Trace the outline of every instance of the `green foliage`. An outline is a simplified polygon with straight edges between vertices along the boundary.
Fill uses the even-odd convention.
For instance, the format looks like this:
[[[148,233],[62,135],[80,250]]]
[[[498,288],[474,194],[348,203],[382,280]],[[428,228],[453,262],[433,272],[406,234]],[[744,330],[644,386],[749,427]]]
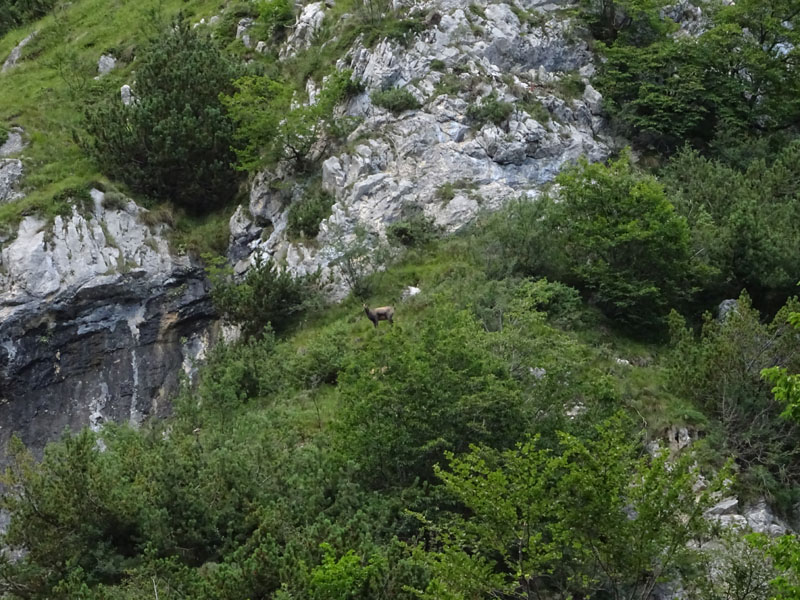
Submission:
[[[371,100],[375,105],[386,109],[395,114],[398,114],[405,111],[419,109],[421,105],[411,92],[404,88],[392,88],[390,89],[376,91],[371,94]]]
[[[365,228],[358,226],[352,236],[347,235],[340,229],[334,228],[333,233],[334,237],[331,244],[336,254],[336,258],[333,263],[339,270],[341,276],[351,293],[358,298],[365,299],[369,296],[373,289],[375,284],[374,276],[370,277],[373,273],[379,272],[380,268],[387,264],[391,255],[391,249],[373,233],[368,232]]]
[[[491,594],[520,599],[555,593],[562,597],[604,597],[649,598],[656,583],[677,573],[679,567],[696,554],[687,545],[710,527],[702,515],[715,501],[715,492],[721,488],[722,474],[697,498],[693,488],[696,478],[691,455],[686,455],[671,464],[665,452],[652,459],[638,456],[637,448],[622,420],[616,419],[600,423],[589,437],[560,434],[557,449],[547,449],[535,436],[504,452],[473,446],[471,452],[460,457],[448,452],[449,470],[437,467],[436,472],[450,492],[468,509],[469,519],[457,519],[438,536],[443,549],[429,554],[433,576],[423,598],[483,598]]]
[[[760,377],[763,369],[779,364],[793,372],[800,370],[798,338],[787,323],[787,314],[797,308],[795,300],[780,310],[770,324],[761,323],[758,311],[753,308],[747,295],[743,294],[732,311],[721,322],[707,315],[698,341],[684,327],[682,320],[673,315],[671,327],[674,348],[669,363],[669,386],[676,395],[689,399],[714,419],[718,448],[722,454],[734,456],[741,471],[739,482],[744,492],[753,495],[766,495],[786,505],[794,503],[800,476],[797,459],[800,431],[797,424],[780,418],[782,407],[772,396],[769,385]]]
[[[660,9],[670,4],[665,0],[581,0],[580,7],[582,16],[588,23],[595,38],[607,43],[612,43],[618,40],[622,42],[640,46],[671,30],[670,24],[660,17]]]
[[[8,31],[15,28],[42,17],[50,11],[56,3],[56,0],[8,0],[0,6],[0,37]]]
[[[690,258],[689,229],[686,220],[675,212],[662,187],[655,179],[637,174],[633,169],[628,156],[624,156],[606,166],[582,162],[575,168],[559,174],[559,201],[551,205],[548,227],[561,234],[556,237],[564,251],[567,269],[590,294],[599,307],[610,317],[634,326],[658,325],[671,306],[680,301],[687,290],[691,267]]]
[[[325,553],[322,564],[315,568],[311,574],[312,599],[321,600],[348,600],[361,597],[366,582],[370,576],[372,568],[368,566],[362,566],[360,558],[351,549],[337,561],[329,544],[323,544],[322,547]]]
[[[292,161],[299,168],[308,167],[307,163],[312,147],[320,141],[334,122],[334,108],[348,97],[361,89],[360,84],[352,81],[350,71],[344,70],[331,75],[314,104],[292,108],[295,93],[291,85],[266,76],[246,76],[235,81],[236,93],[221,98],[236,124],[237,154],[240,170],[252,170],[284,160]]]
[[[294,277],[286,271],[279,269],[271,260],[264,260],[261,255],[257,255],[253,266],[248,270],[244,280],[239,283],[233,282],[230,268],[226,266],[224,259],[212,259],[208,271],[209,278],[212,283],[211,297],[217,310],[227,319],[240,326],[245,337],[259,336],[267,326],[279,333],[285,331],[299,314],[315,303],[317,294],[313,289],[318,278],[316,275]]]
[[[334,200],[331,194],[319,188],[310,189],[299,201],[290,204],[287,217],[288,221],[287,230],[291,235],[315,238],[319,231],[320,222],[329,216]]]
[[[800,191],[798,184],[800,157],[800,143],[794,142],[781,150],[770,163],[754,159],[746,169],[737,169],[700,156],[697,152],[685,149],[670,162],[662,178],[673,199],[677,210],[690,223],[695,253],[706,265],[709,278],[706,284],[707,292],[715,299],[730,297],[745,288],[761,303],[780,304],[788,297],[795,285],[796,265],[800,259],[800,239],[794,225],[800,216],[797,198]]]
[[[390,225],[387,229],[387,237],[391,240],[395,241],[405,247],[422,247],[429,244],[440,237],[441,233],[441,228],[437,226],[432,218],[425,215],[421,208],[407,209],[403,210],[403,219]]]
[[[259,22],[264,25],[269,33],[273,34],[291,26],[294,22],[294,4],[289,0],[262,0],[258,6]]]
[[[378,488],[409,484],[416,478],[431,479],[433,465],[442,457],[445,450],[464,451],[470,441],[505,446],[522,434],[521,394],[518,386],[510,377],[501,360],[489,351],[488,341],[473,316],[442,304],[421,328],[412,330],[397,326],[367,344],[362,355],[339,376],[339,395],[341,399],[341,425],[337,431],[337,445],[343,453],[357,462],[365,479]]]
[[[513,104],[499,100],[496,92],[493,92],[481,100],[480,104],[471,104],[467,109],[467,116],[476,123],[479,127],[489,123],[496,125],[501,125],[509,118],[513,111]]]
[[[789,600],[793,598],[797,598],[800,593],[800,540],[794,535],[786,535],[771,543],[760,537],[756,542],[760,548],[766,548],[767,552],[779,574],[772,582],[773,594],[770,600]]]
[[[699,36],[670,36],[666,21],[658,18],[657,8],[663,3],[656,0],[600,1],[589,0],[592,5],[603,5],[594,14],[602,14],[601,38],[610,43],[596,84],[606,99],[609,111],[641,142],[657,148],[673,149],[685,140],[705,149],[715,139],[749,135],[781,135],[789,128],[795,129],[800,109],[800,76],[792,66],[797,49],[799,17],[793,0],[748,0],[725,7],[708,7],[713,25]],[[639,33],[620,37],[620,31],[612,22]],[[647,23],[645,36],[636,23]],[[637,19],[631,9],[645,18]],[[620,19],[620,8],[627,17]]]
[[[490,219],[487,228],[489,272],[499,276],[515,273],[532,276],[545,274],[576,284],[585,291],[605,314],[623,324],[641,329],[661,324],[671,305],[681,302],[690,290],[693,264],[690,258],[689,229],[685,219],[677,214],[667,198],[663,188],[655,179],[636,172],[627,154],[606,166],[583,161],[558,176],[558,199],[550,197],[534,201],[522,199],[510,204],[506,211]]]
[[[208,38],[185,22],[177,21],[139,55],[135,91],[136,101],[127,107],[121,103],[118,94],[86,112],[86,128],[89,134],[88,149],[105,172],[126,182],[134,191],[164,199],[169,199],[191,211],[203,211],[226,203],[235,192],[232,154],[233,126],[217,96],[229,90],[237,71]]]

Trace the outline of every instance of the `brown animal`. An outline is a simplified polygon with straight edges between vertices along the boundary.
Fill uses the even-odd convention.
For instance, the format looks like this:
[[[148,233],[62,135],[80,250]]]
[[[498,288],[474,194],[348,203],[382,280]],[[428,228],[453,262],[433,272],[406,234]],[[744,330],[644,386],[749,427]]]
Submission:
[[[370,309],[366,304],[362,304],[367,316],[376,329],[379,321],[384,320],[388,321],[392,326],[393,324],[394,307],[390,306],[379,307],[375,309]]]

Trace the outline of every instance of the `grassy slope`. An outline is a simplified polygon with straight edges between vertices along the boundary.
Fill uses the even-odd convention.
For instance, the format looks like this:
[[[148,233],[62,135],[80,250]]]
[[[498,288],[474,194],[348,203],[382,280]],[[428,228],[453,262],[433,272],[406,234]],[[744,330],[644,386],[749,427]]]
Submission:
[[[85,188],[89,183],[106,181],[82,150],[76,141],[84,108],[97,98],[117,93],[121,85],[133,79],[132,65],[125,61],[147,37],[155,25],[182,11],[194,20],[220,13],[220,0],[76,0],[37,22],[10,32],[0,40],[0,60],[4,61],[14,47],[31,32],[38,31],[36,38],[25,47],[17,67],[0,76],[0,127],[22,126],[31,142],[25,153],[26,177],[24,183],[26,197],[20,201],[0,206],[0,225],[16,222],[21,216],[36,211],[48,216],[70,209],[66,203],[55,201],[65,190]],[[98,81],[94,80],[100,55],[110,51],[119,59],[116,69]]]
[[[676,398],[667,391],[664,372],[660,359],[666,350],[664,345],[632,339],[613,329],[600,313],[583,305],[587,315],[584,324],[567,333],[586,356],[586,366],[611,377],[622,405],[642,419],[650,438],[660,437],[666,428],[673,425],[702,425],[706,420],[686,402]],[[482,273],[469,246],[475,241],[468,236],[443,242],[425,251],[412,251],[399,263],[373,277],[373,295],[365,301],[370,306],[393,304],[397,307],[395,326],[414,329],[432,317],[437,297],[473,309],[472,302],[459,296],[463,283],[482,278]],[[327,335],[339,335],[343,349],[358,349],[367,336],[382,335],[389,325],[381,322],[377,331],[364,315],[360,300],[351,296],[344,301],[304,320],[287,337],[287,341],[301,353]],[[323,385],[316,389],[304,390],[287,400],[287,410],[308,427],[310,433],[329,422],[336,413],[335,397],[330,386]],[[401,295],[406,286],[415,286],[424,290],[420,295],[403,301]],[[619,363],[618,359],[629,361],[630,365]]]

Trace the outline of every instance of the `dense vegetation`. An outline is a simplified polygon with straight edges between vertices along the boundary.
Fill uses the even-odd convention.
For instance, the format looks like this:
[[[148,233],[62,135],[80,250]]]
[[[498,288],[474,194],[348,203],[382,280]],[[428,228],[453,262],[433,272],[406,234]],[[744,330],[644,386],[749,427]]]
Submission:
[[[242,328],[242,340],[213,350],[196,388],[184,387],[166,421],[68,433],[38,460],[15,442],[1,505],[14,515],[1,541],[11,551],[0,554],[0,593],[19,599],[261,598],[368,599],[584,598],[646,600],[656,587],[679,582],[693,599],[796,599],[800,583],[800,544],[793,535],[774,539],[721,532],[703,513],[728,491],[747,501],[764,498],[789,520],[800,495],[800,343],[795,288],[800,247],[798,14],[797,0],[746,0],[704,7],[705,28],[694,36],[680,35],[660,0],[583,0],[578,15],[604,59],[595,78],[613,122],[635,145],[603,165],[582,161],[563,172],[540,200],[520,199],[448,240],[418,210],[402,215],[378,251],[362,230],[340,254],[339,264],[353,293],[344,303],[323,309],[315,288],[320,276],[293,279],[269,261],[258,262],[241,281],[212,261],[213,299],[222,315]],[[317,188],[319,157],[342,142],[354,125],[336,111],[360,86],[348,71],[334,72],[335,58],[359,36],[367,46],[385,37],[405,44],[425,23],[393,12],[384,1],[335,2],[312,48],[282,62],[274,53],[295,13],[287,1],[230,6],[216,40],[182,22],[163,30],[163,18],[149,22],[162,35],[136,49],[136,102],[127,108],[115,101],[119,80],[74,85],[81,70],[65,71],[74,103],[115,98],[88,111],[89,137],[64,152],[66,157],[83,143],[94,149],[94,163],[83,157],[69,193],[84,189],[95,168],[123,181],[132,190],[205,212],[229,202],[234,163],[243,171],[280,164],[308,182],[288,214],[292,235],[314,237],[332,201]],[[241,68],[241,47],[226,47],[241,16],[253,16],[272,49]],[[515,107],[490,94],[467,110],[470,124],[505,124]],[[395,113],[419,106],[406,89],[373,93],[373,102]],[[360,306],[395,301],[396,324],[372,329]],[[674,426],[686,426],[695,439],[690,449],[655,449]],[[323,83],[312,106],[296,103],[309,75]],[[47,53],[64,34],[53,22],[38,50]],[[49,194],[64,184],[55,171],[40,181]],[[400,293],[411,284],[424,291],[402,302]],[[725,314],[712,314],[721,300],[734,298]]]
[[[170,200],[195,212],[222,205],[236,193],[232,149],[234,126],[219,99],[220,95],[230,91],[238,70],[206,36],[183,20],[177,20],[142,50],[137,66],[134,100],[126,106],[115,94],[100,105],[89,109],[86,121],[90,153],[105,173],[128,184],[132,190],[150,196]]]

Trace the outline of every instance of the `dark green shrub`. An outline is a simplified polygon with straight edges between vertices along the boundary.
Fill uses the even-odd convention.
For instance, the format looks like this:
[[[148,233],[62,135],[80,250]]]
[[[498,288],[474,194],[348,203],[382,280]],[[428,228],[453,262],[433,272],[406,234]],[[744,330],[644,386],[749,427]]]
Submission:
[[[117,94],[99,106],[88,110],[85,119],[90,152],[104,172],[125,182],[136,192],[170,200],[192,211],[203,211],[227,202],[236,193],[235,174],[231,166],[235,157],[232,151],[234,126],[218,96],[231,90],[237,69],[227,60],[210,39],[184,22],[176,22],[141,52],[138,65],[135,92],[136,102],[128,106],[122,105]]]
[[[0,5],[0,37],[10,30],[40,18],[46,15],[56,4],[58,0],[7,0]]]
[[[278,32],[293,25],[294,21],[294,3],[290,0],[264,0],[258,4],[259,22],[262,23],[270,34]]]
[[[315,276],[307,276],[295,277],[283,270],[279,270],[274,263],[257,255],[255,263],[249,270],[241,283],[232,282],[230,269],[225,267],[224,259],[212,260],[208,272],[212,284],[211,297],[216,308],[224,317],[241,326],[243,334],[246,338],[261,335],[268,326],[279,333],[285,330],[300,313],[316,301]]]
[[[435,225],[434,220],[430,217],[425,216],[421,209],[405,211],[404,218],[400,221],[394,223],[387,228],[387,236],[391,239],[406,247],[414,247],[423,246],[433,241],[439,237],[441,233],[441,229]]]
[[[700,336],[696,336],[681,317],[674,313],[670,319],[673,349],[668,358],[668,384],[671,392],[692,402],[714,420],[709,432],[717,457],[732,455],[741,469],[736,484],[750,497],[765,496],[780,500],[786,509],[795,503],[800,492],[800,424],[780,417],[783,407],[773,396],[770,383],[761,378],[761,370],[779,364],[794,373],[800,369],[800,342],[794,329],[787,322],[788,314],[798,309],[797,299],[792,300],[782,308],[771,322],[765,323],[744,292],[732,310],[722,319],[706,314]]]
[[[334,199],[332,195],[321,189],[314,189],[306,194],[303,198],[290,206],[288,212],[288,224],[287,229],[290,234],[296,236],[304,236],[308,238],[315,238],[318,234],[321,221],[330,215]]]
[[[553,242],[557,248],[562,249],[567,271],[590,295],[596,304],[610,317],[628,325],[647,327],[661,323],[671,307],[684,299],[691,289],[692,268],[689,228],[685,218],[677,214],[662,186],[654,178],[638,174],[632,167],[628,154],[606,166],[584,162],[557,177],[560,186],[558,202],[552,202],[545,223],[555,235]]]
[[[644,15],[650,35],[628,35],[637,28],[632,25],[626,34],[603,50],[606,60],[601,63],[596,83],[604,97],[608,111],[641,143],[660,149],[672,150],[686,141],[705,150],[712,140],[722,137],[736,139],[746,135],[767,136],[796,132],[800,108],[800,75],[785,54],[800,41],[800,16],[791,2],[764,2],[760,0],[744,0],[728,6],[709,9],[710,25],[700,36],[667,36],[674,24],[658,17],[658,3],[649,4],[635,1],[587,0],[589,4],[617,7],[627,5],[622,12],[628,16],[633,11]],[[631,24],[637,20],[625,18],[621,23]]]
[[[500,125],[506,121],[511,115],[514,109],[512,104],[499,100],[496,92],[493,92],[481,100],[480,104],[473,104],[468,107],[466,115],[480,127],[488,123],[492,123],[496,125]]]
[[[422,106],[417,99],[405,88],[393,88],[388,90],[376,91],[371,94],[371,100],[375,105],[386,109],[395,114],[408,110],[418,109]]]

